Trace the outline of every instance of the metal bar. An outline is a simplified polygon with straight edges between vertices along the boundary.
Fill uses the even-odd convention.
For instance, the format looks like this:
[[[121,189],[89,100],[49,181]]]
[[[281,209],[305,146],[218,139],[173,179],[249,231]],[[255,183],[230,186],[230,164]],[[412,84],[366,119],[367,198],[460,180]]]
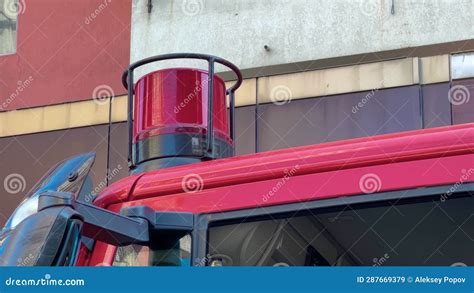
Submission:
[[[75,210],[83,217],[84,221],[83,235],[85,236],[117,246],[125,246],[131,244],[147,244],[149,241],[149,224],[145,219],[127,217],[95,206],[75,201],[73,205]]]
[[[257,76],[256,81],[256,90],[255,92],[256,96],[255,113],[254,117],[255,121],[255,137],[254,135],[255,143],[255,153],[258,153],[259,151],[259,95],[258,97],[259,89],[259,79]]]
[[[236,82],[233,86],[228,89],[228,91],[234,91],[239,88],[243,81],[243,78],[241,73],[237,66],[230,62],[222,58],[210,55],[203,54],[189,53],[175,53],[171,54],[167,54],[149,57],[133,63],[129,66],[128,70],[123,73],[122,78],[122,83],[126,89],[128,87],[127,76],[128,72],[133,70],[144,65],[154,62],[167,60],[174,59],[197,59],[211,61],[209,60],[214,60],[214,62],[221,64],[227,67],[232,70],[235,74],[237,78]]]
[[[235,93],[236,92],[232,91],[229,93],[230,103],[230,113],[229,117],[230,123],[230,136],[233,141],[235,138]]]
[[[207,151],[212,158],[213,156],[213,145],[214,137],[213,139],[214,134],[213,129],[213,111],[214,103],[213,99],[214,95],[214,59],[210,59],[209,62],[208,77],[209,75],[208,86],[208,101],[207,134],[206,136],[207,140]]]
[[[112,101],[113,97],[110,97],[109,100],[109,111],[108,116],[109,114],[109,119],[107,135],[107,153],[106,172],[106,186],[110,185],[109,184],[110,166],[110,149],[111,137],[112,117]]]
[[[134,86],[133,77],[133,69],[128,68],[130,69],[127,71],[128,81],[127,87],[128,91],[128,111],[127,116],[128,138],[128,164],[130,169],[136,168],[135,167],[135,162],[133,154],[133,93],[133,84]]]

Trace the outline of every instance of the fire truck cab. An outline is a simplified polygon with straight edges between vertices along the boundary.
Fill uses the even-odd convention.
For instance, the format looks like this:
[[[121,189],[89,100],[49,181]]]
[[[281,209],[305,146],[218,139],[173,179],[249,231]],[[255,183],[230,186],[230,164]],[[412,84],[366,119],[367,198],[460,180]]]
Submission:
[[[234,64],[218,57],[198,54],[172,54],[146,59],[131,65],[124,74],[123,81],[129,92],[129,150],[130,176],[108,186],[91,203],[82,200],[92,189],[86,180],[95,155],[88,153],[66,160],[51,170],[31,192],[10,218],[0,237],[0,265],[18,265],[17,260],[30,254],[34,260],[27,265],[136,266],[449,266],[474,265],[474,123],[333,142],[233,157],[234,94],[243,78]],[[176,58],[204,59],[210,65],[208,70],[184,68],[163,69],[148,74],[134,83],[133,70],[148,63]],[[230,89],[214,72],[214,63],[223,64],[235,72],[237,81]]]

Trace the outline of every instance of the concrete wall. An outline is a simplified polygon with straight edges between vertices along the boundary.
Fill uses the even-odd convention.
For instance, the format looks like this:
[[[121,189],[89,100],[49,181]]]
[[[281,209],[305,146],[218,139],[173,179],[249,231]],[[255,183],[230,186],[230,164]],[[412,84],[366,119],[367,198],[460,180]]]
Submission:
[[[132,39],[131,60],[135,61],[153,55],[175,52],[198,52],[218,55],[233,62],[243,69],[353,55],[471,39],[474,39],[474,0],[331,0],[240,0],[236,1],[224,0],[152,0],[152,8],[149,14],[148,0],[134,0],[132,11]],[[270,52],[264,49],[265,44],[269,46]]]

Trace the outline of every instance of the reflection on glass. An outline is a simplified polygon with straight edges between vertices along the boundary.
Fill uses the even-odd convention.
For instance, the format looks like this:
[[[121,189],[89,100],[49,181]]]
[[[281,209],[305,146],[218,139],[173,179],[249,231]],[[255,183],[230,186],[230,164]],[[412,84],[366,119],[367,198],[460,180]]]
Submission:
[[[157,239],[156,243],[152,243],[150,246],[132,245],[122,247],[118,247],[113,265],[116,266],[190,266],[191,246],[191,235],[187,235],[176,241],[170,240],[165,237]]]
[[[403,200],[381,203],[350,205],[337,208],[293,212],[287,215],[274,215],[265,219],[236,221],[218,223],[209,229],[208,258],[207,265],[212,266],[449,266],[455,264],[474,265],[474,256],[472,249],[474,242],[474,218],[472,214],[474,203],[474,196],[464,193],[443,200],[441,196],[435,196],[429,199],[419,200]]]

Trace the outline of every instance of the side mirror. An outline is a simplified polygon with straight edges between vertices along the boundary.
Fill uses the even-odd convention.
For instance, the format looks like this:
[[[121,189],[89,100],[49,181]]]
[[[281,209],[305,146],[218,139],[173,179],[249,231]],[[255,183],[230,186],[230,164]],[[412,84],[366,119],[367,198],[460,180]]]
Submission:
[[[69,266],[75,264],[79,248],[82,223],[81,217],[75,211],[69,207],[52,207],[38,212],[32,215],[20,223],[16,228],[5,233],[2,238],[2,247],[0,257],[0,266]]]
[[[75,265],[82,236],[87,237],[117,246],[124,246],[132,244],[150,245],[150,235],[159,242],[153,235],[158,235],[159,238],[168,236],[185,234],[193,230],[194,224],[194,216],[189,213],[155,212],[147,207],[134,207],[124,211],[125,215],[119,214],[94,206],[76,200],[73,194],[65,192],[47,192],[39,196],[38,207],[38,212],[21,221],[14,229],[3,231],[0,237],[0,266],[68,266]]]

